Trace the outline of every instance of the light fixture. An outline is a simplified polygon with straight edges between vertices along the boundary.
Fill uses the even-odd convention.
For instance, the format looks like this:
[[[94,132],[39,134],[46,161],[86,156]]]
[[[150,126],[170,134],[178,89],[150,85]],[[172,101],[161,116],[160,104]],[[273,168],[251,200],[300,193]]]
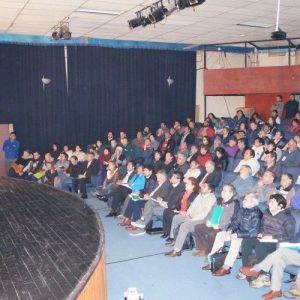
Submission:
[[[163,20],[165,16],[165,14],[169,11],[163,6],[160,7],[156,9],[152,9],[148,17],[151,23],[154,24]]]
[[[66,40],[70,40],[72,35],[72,34],[69,30],[69,22],[65,21],[60,21],[59,24],[54,27],[54,30],[52,34],[52,39],[55,40],[63,39]]]

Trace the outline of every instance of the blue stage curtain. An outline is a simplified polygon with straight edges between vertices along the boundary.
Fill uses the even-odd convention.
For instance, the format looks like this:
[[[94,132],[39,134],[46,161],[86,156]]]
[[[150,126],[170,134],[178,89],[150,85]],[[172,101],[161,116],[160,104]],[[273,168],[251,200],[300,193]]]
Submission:
[[[53,142],[68,143],[72,146],[78,143],[84,146],[93,142],[98,138],[103,138],[108,130],[112,130],[116,133],[121,130],[125,130],[131,138],[137,131],[148,125],[154,132],[158,127],[162,119],[170,125],[176,119],[183,121],[189,115],[194,115],[195,107],[196,73],[196,52],[184,51],[150,50],[138,49],[121,49],[90,46],[68,46],[68,56],[69,90],[67,94],[64,58],[64,50],[62,46],[41,46],[2,44],[0,48],[0,78],[1,82],[0,97],[0,113],[1,123],[13,123],[24,148],[37,149],[45,152]],[[43,75],[51,79],[51,83],[43,88],[42,80]],[[170,87],[166,81],[169,76],[175,81]]]

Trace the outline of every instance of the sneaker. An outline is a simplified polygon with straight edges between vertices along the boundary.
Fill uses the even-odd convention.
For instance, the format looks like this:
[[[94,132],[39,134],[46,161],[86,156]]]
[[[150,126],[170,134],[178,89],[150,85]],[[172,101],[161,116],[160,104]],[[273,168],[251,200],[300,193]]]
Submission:
[[[270,286],[270,275],[268,274],[262,274],[257,277],[257,278],[250,282],[250,286],[254,288],[260,288],[264,286]]]
[[[241,280],[245,280],[247,276],[240,272],[236,275],[236,279]]]
[[[139,230],[141,229],[137,230],[133,232],[130,233],[130,236],[140,236],[145,234],[147,232],[144,230]]]
[[[294,284],[291,288],[283,293],[284,297],[289,298],[296,299],[300,299],[300,289],[295,285]]]
[[[144,229],[145,228],[145,224],[143,224],[141,220],[139,220],[135,222],[130,223],[132,224],[130,225],[137,227],[141,229]]]

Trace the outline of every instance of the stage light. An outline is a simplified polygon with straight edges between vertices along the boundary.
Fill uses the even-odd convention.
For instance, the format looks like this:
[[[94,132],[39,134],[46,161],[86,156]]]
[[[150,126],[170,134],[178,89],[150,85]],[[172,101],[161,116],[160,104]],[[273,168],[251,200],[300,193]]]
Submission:
[[[67,40],[71,39],[71,37],[72,33],[69,31],[69,27],[68,24],[63,24],[65,25],[62,25],[60,29],[61,31],[61,39]]]
[[[57,40],[62,39],[67,40],[71,39],[72,34],[69,30],[69,22],[64,21],[60,21],[54,28],[54,30],[52,34],[52,38],[53,40]]]
[[[162,21],[164,19],[165,15],[168,11],[164,6],[162,6],[156,9],[152,9],[148,17],[151,23],[153,24],[157,22]]]

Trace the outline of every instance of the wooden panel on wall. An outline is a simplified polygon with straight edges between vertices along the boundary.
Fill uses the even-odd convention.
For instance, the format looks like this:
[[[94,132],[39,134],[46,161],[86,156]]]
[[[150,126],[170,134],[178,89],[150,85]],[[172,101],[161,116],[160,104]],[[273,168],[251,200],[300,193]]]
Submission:
[[[229,69],[207,70],[204,71],[204,95],[240,95],[270,93],[268,94],[276,93],[285,93],[300,92],[300,66],[280,66],[278,67],[271,67],[243,68]]]
[[[106,256],[104,251],[100,260],[89,280],[84,288],[81,292],[77,299],[78,300],[107,300],[106,274]]]

